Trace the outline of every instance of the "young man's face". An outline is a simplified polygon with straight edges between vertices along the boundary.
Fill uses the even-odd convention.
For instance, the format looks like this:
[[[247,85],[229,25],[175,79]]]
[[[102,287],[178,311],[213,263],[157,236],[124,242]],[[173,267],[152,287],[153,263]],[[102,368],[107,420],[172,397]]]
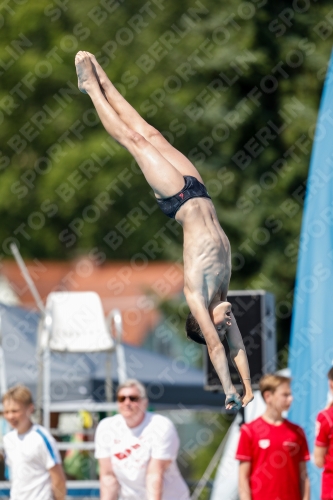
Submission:
[[[267,405],[279,412],[287,411],[290,407],[292,402],[292,394],[290,384],[287,382],[280,384],[274,392],[267,391],[265,394],[265,398]]]
[[[3,406],[3,413],[4,417],[7,421],[14,429],[18,429],[28,422],[29,422],[34,409],[33,405],[25,405],[21,402],[10,399],[5,399]]]
[[[221,301],[210,311],[211,317],[217,331],[219,335],[223,337],[227,330],[231,325],[231,304],[226,301]]]

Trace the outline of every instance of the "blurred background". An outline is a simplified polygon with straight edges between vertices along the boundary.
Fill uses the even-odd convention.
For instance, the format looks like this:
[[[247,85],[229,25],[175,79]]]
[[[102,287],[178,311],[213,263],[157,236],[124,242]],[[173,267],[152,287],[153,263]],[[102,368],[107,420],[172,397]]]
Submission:
[[[93,52],[117,88],[135,108],[199,169],[212,198],[222,226],[230,240],[233,254],[233,270],[230,288],[234,290],[263,289],[275,295],[278,339],[278,364],[280,369],[287,365],[289,334],[299,237],[306,181],[319,101],[331,51],[333,26],[331,2],[254,0],[250,2],[201,0],[167,1],[102,0],[98,2],[87,0],[9,0],[1,5],[0,18],[0,138],[0,247],[2,296],[10,303],[20,303],[31,308],[33,301],[12,259],[9,244],[15,242],[31,268],[32,276],[43,298],[53,289],[94,290],[100,294],[105,311],[115,306],[124,309],[124,341],[173,357],[184,351],[183,325],[188,311],[182,292],[182,234],[180,226],[166,218],[158,209],[150,189],[130,155],[108,136],[101,125],[89,97],[78,92],[74,61],[76,51],[83,50]],[[193,350],[188,355],[191,365],[201,367],[201,350]],[[192,463],[192,477],[201,477],[204,461]],[[201,453],[212,456],[206,445]]]

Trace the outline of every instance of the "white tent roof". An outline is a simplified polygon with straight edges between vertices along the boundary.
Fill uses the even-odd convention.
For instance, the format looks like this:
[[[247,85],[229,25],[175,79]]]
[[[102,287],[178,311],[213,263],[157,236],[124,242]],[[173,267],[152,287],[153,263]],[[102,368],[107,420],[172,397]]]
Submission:
[[[10,283],[6,277],[0,274],[0,303],[8,305],[19,305],[20,301],[18,296],[13,289],[10,284]]]
[[[204,375],[202,371],[171,359],[140,348],[124,345],[128,378],[137,378],[147,386],[150,403],[157,406],[179,407],[183,405],[187,407],[217,407],[222,409],[224,405],[224,395],[211,393],[203,390],[204,382]],[[36,396],[37,377],[37,368],[36,345],[39,316],[36,312],[19,307],[0,305],[0,310],[7,377],[7,383],[9,387],[18,383],[25,383]],[[51,353],[51,398],[53,402],[75,401],[91,398],[95,401],[104,401],[105,363],[107,354],[103,353],[80,354],[66,353]],[[112,379],[117,385],[117,364],[116,355],[112,353]]]

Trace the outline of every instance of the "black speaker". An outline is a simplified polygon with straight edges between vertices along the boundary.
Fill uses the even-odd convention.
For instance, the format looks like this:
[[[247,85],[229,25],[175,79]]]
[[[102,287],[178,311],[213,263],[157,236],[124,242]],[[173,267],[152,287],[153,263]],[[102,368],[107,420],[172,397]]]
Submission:
[[[252,384],[253,388],[257,389],[259,380],[263,374],[275,372],[276,368],[276,338],[275,315],[275,303],[273,295],[261,290],[254,291],[229,291],[227,300],[232,304],[232,309],[243,339],[248,359]],[[206,346],[204,347],[205,375],[205,389],[212,391],[222,391],[222,386],[215,370],[210,360]],[[241,386],[238,373],[230,359],[228,344],[225,338],[223,344],[226,350],[232,382],[238,391]]]

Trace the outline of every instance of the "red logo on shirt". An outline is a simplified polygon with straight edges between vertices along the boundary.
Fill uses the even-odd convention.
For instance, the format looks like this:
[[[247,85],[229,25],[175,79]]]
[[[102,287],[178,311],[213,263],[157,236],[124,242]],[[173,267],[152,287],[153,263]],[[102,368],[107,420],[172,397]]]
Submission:
[[[132,453],[132,449],[136,449],[140,448],[140,444],[136,444],[132,446],[131,447],[131,448],[125,450],[124,452],[116,453],[114,456],[120,460],[122,460],[126,458]]]
[[[179,196],[182,200],[184,197],[184,193],[180,193]]]
[[[125,452],[121,452],[114,455],[120,460],[122,460],[126,458],[131,454],[131,450],[130,449],[126,449],[128,450],[125,450]]]

